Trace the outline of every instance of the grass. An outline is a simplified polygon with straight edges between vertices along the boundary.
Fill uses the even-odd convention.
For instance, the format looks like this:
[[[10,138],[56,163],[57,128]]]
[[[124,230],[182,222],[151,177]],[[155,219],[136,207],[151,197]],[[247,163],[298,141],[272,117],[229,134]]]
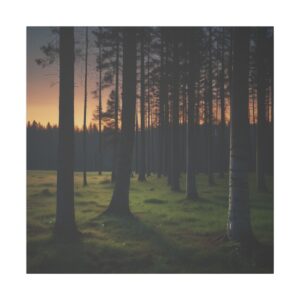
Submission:
[[[170,191],[165,178],[159,179],[155,176],[148,177],[146,182],[137,182],[137,176],[131,179],[130,205],[134,218],[117,218],[102,214],[111,199],[113,186],[110,182],[110,174],[106,173],[100,176],[92,172],[88,173],[88,186],[84,188],[82,184],[82,174],[75,173],[75,202],[76,220],[82,237],[78,243],[58,243],[53,240],[52,234],[55,218],[56,173],[52,171],[27,171],[27,272],[32,273],[269,273],[273,272],[273,192],[261,193],[255,192],[255,178],[253,174],[249,177],[251,218],[254,235],[262,246],[255,259],[246,260],[240,255],[239,244],[221,239],[226,229],[228,194],[228,178],[220,179],[216,177],[216,185],[209,188],[206,175],[198,175],[197,182],[200,199],[196,201],[186,201],[184,191],[176,193]],[[267,178],[269,190],[273,190],[273,178]],[[184,175],[180,186],[184,188]]]

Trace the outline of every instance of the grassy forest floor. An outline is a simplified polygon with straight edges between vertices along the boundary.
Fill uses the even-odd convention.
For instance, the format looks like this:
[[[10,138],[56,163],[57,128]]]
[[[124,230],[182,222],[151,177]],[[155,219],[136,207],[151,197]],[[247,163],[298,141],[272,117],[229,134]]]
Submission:
[[[75,202],[76,220],[82,236],[79,242],[67,244],[58,243],[53,240],[52,233],[55,220],[55,211],[56,171],[27,171],[27,273],[246,273],[250,272],[261,273],[273,273],[273,192],[259,193],[255,191],[255,174],[250,174],[250,202],[253,231],[260,245],[251,259],[244,259],[241,255],[237,243],[226,241],[222,237],[225,233],[226,227],[228,200],[228,178],[220,179],[216,175],[216,186],[208,187],[206,175],[198,175],[197,180],[200,199],[196,201],[186,201],[184,191],[176,193],[170,191],[165,178],[159,179],[155,176],[148,177],[146,182],[137,182],[137,176],[131,179],[130,200],[131,210],[135,217],[121,219],[101,215],[108,205],[112,194],[113,186],[110,182],[110,174],[104,173],[101,177],[94,172],[88,173],[88,187],[82,187],[82,173],[75,173]],[[273,178],[267,177],[268,189],[273,191]],[[184,188],[184,175],[180,185]]]

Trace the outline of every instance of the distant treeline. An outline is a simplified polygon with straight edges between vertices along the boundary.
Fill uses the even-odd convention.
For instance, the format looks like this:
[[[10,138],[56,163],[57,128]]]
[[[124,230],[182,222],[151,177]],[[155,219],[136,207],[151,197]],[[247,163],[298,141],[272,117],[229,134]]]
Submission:
[[[43,126],[35,121],[27,124],[27,170],[57,170],[57,157],[58,127],[49,125]],[[158,152],[159,128],[145,129],[146,143],[146,166],[147,174],[152,173],[157,173],[158,161]],[[98,171],[97,163],[98,155],[98,129],[96,125],[90,125],[87,130],[87,171]],[[207,173],[207,164],[208,160],[207,145],[203,145],[201,141],[205,141],[208,133],[206,125],[197,125],[196,130],[197,139],[196,162],[196,170],[203,173]],[[112,171],[113,161],[113,146],[114,130],[106,127],[102,132],[102,171]],[[268,123],[265,136],[266,154],[266,160],[265,164],[267,173],[273,173],[273,132],[272,123]],[[83,131],[79,129],[75,129],[75,171],[83,171]],[[214,125],[213,130],[213,169],[215,173],[219,171],[220,146],[218,147],[220,125]],[[255,171],[256,161],[256,125],[250,125],[251,144],[249,148],[249,171]],[[181,125],[179,129],[180,141],[181,171],[185,172],[186,158],[185,148],[186,142],[186,126]],[[141,140],[139,131],[136,136],[133,154],[133,163],[132,170],[138,171],[139,158],[135,153],[140,153],[139,149]],[[229,127],[225,126],[225,139],[226,145],[225,149],[226,165],[226,171],[228,171],[229,161]],[[166,175],[168,171],[168,163],[170,157],[165,149],[166,154],[163,163],[163,173]]]

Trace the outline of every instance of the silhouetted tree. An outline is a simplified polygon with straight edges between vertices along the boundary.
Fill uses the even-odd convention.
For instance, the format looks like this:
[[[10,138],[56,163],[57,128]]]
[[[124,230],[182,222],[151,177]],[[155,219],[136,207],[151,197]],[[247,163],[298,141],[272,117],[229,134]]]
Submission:
[[[100,27],[99,26],[97,38],[96,45],[98,48],[98,66],[97,66],[99,74],[98,87],[98,136],[99,134],[98,141],[98,174],[101,175],[102,173],[102,66],[102,39],[101,41],[102,35],[102,28]]]
[[[138,181],[144,181],[146,180],[145,173],[146,154],[145,135],[145,71],[144,38],[144,29],[140,29],[140,52],[141,50],[140,62],[141,66],[140,67],[141,72],[140,79],[141,80],[140,85],[140,104],[141,130],[140,134],[141,138],[140,151],[140,155],[139,172]]]
[[[113,165],[111,181],[115,183],[116,173],[117,150],[118,144],[119,121],[118,114],[119,116],[119,62],[120,58],[119,49],[120,40],[119,33],[119,28],[115,27],[117,28],[114,28],[113,33],[115,40],[115,49],[116,54],[115,63],[115,129],[114,134],[113,155]]]
[[[196,29],[189,29],[188,36],[188,42],[189,64],[189,68],[188,91],[188,105],[187,112],[188,116],[187,133],[187,155],[186,162],[187,160],[186,173],[187,178],[186,181],[186,190],[187,198],[194,199],[198,197],[196,186],[195,177],[195,138],[196,140],[195,131],[195,122],[194,118],[195,114],[195,85],[197,73],[197,67],[196,60],[197,62],[196,54],[197,56],[196,45],[197,44],[196,37]]]
[[[157,177],[161,177],[163,171],[164,157],[164,129],[165,117],[164,106],[165,108],[164,102],[166,101],[167,95],[166,69],[165,62],[165,51],[164,47],[165,41],[165,29],[161,27],[160,32],[160,37],[161,41],[160,50],[160,75],[159,98],[159,132],[158,155],[158,164]]]
[[[178,46],[179,40],[178,35],[179,37],[179,30],[173,29],[172,33],[173,59],[172,89],[173,89],[172,95],[173,105],[172,119],[171,138],[172,143],[171,148],[171,189],[174,191],[179,191],[180,189],[179,181],[180,173],[180,166],[179,149],[180,151],[179,134],[179,53]]]
[[[225,146],[225,125],[226,127],[225,120],[225,93],[224,89],[225,73],[224,53],[225,51],[224,46],[225,48],[225,36],[224,29],[222,29],[221,40],[221,65],[220,86],[220,108],[221,110],[220,127],[219,148],[220,176],[222,178],[224,177],[225,167],[225,153],[226,155]]]
[[[230,159],[229,182],[229,207],[227,232],[230,239],[243,242],[249,241],[252,235],[251,229],[249,203],[248,176],[249,132],[248,109],[248,74],[249,68],[248,64],[249,60],[249,28],[235,28],[233,31],[233,63],[231,107],[230,142]]]
[[[126,215],[130,214],[129,203],[129,191],[131,171],[132,154],[134,141],[134,124],[136,101],[136,28],[125,28],[124,32],[123,51],[124,55],[123,62],[123,89],[122,122],[120,141],[119,154],[117,166],[116,181],[111,202],[106,212],[116,214]]]
[[[83,133],[83,186],[86,186],[87,184],[86,165],[86,140],[87,128],[86,124],[87,110],[87,74],[88,54],[88,27],[86,27],[85,32],[85,65],[84,84],[84,114]]]
[[[74,163],[74,29],[71,27],[61,27],[59,31],[59,130],[58,153],[57,184],[56,216],[55,229],[55,235],[63,239],[73,239],[77,233],[74,210],[74,177],[73,173]]]
[[[266,70],[266,28],[261,28],[257,29],[257,124],[256,147],[256,165],[257,187],[258,191],[263,191],[267,190],[265,181],[266,145],[267,138],[266,133],[266,89],[267,85]]]
[[[208,156],[207,160],[208,164],[208,177],[209,185],[213,185],[214,183],[213,168],[213,96],[212,67],[212,30],[213,29],[209,28],[208,47],[208,72],[207,93],[207,100],[208,104],[207,109],[208,133],[208,140],[207,142],[208,150],[207,152]]]

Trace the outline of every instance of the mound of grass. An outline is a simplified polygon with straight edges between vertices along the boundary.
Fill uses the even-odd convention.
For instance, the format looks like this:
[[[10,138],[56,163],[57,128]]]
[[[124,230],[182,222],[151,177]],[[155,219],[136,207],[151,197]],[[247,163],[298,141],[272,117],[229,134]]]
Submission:
[[[82,235],[80,241],[75,243],[58,243],[54,241],[52,234],[55,221],[55,198],[56,172],[36,171],[28,171],[27,210],[27,272],[32,273],[243,273],[248,272],[269,273],[273,271],[273,209],[272,178],[268,178],[269,193],[256,193],[254,175],[250,175],[250,203],[253,232],[259,243],[253,261],[248,261],[243,258],[238,244],[224,240],[227,218],[228,178],[220,179],[216,177],[216,186],[208,187],[206,175],[197,175],[197,187],[200,199],[196,201],[185,200],[183,192],[175,193],[170,191],[166,178],[159,179],[155,176],[148,177],[146,182],[137,182],[137,176],[131,177],[130,206],[133,218],[119,218],[103,214],[111,199],[113,184],[98,184],[110,178],[110,174],[106,173],[100,176],[96,173],[88,173],[88,187],[82,188],[82,173],[75,173],[75,208],[77,225]],[[184,192],[184,175],[181,179],[181,188]]]

